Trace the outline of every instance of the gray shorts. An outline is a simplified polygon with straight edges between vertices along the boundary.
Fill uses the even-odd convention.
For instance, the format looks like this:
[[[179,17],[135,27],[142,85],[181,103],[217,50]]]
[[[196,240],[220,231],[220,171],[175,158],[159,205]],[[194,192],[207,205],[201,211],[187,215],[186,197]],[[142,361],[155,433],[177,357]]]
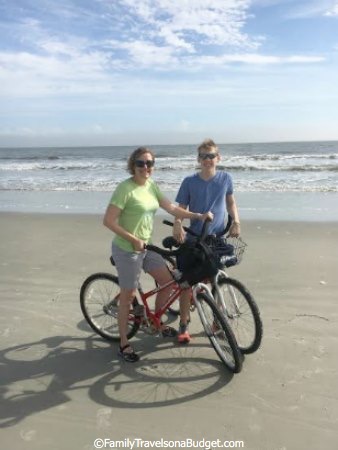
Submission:
[[[142,269],[146,272],[149,272],[166,266],[164,259],[158,254],[152,251],[138,252],[132,252],[126,251],[117,246],[113,242],[112,247],[112,255],[117,269],[120,287],[126,289],[132,289],[137,288],[139,279]]]

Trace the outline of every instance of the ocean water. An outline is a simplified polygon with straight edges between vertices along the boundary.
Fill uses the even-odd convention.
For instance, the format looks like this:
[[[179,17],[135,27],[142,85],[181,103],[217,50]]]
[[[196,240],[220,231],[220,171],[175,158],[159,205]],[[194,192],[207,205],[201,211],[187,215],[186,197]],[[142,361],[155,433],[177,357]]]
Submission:
[[[236,144],[219,145],[222,158],[217,169],[229,171],[233,177],[236,197],[242,217],[253,218],[304,220],[338,220],[338,142],[297,142],[292,143]],[[126,168],[128,156],[135,147],[121,146],[112,147],[28,148],[0,148],[0,211],[72,212],[91,213],[103,213],[111,194],[117,184],[129,176]],[[183,178],[198,169],[196,145],[155,145],[151,147],[156,155],[156,168],[153,176],[167,196],[173,200]]]

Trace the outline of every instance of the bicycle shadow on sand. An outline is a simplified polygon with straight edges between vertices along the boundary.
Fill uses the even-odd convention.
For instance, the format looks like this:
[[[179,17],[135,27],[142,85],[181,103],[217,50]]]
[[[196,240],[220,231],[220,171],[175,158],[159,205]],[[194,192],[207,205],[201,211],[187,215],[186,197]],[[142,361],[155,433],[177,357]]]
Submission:
[[[191,401],[211,394],[219,390],[229,383],[233,376],[217,358],[207,341],[196,342],[184,347],[176,345],[170,340],[141,335],[141,339],[134,339],[136,350],[140,351],[141,359],[137,364],[126,363],[117,358],[117,344],[110,344],[94,335],[88,337],[56,336],[7,348],[0,352],[0,363],[2,375],[0,383],[1,406],[0,413],[0,428],[13,426],[29,416],[73,401],[72,392],[81,391],[97,404],[117,408],[146,408],[163,407]],[[84,329],[82,321],[78,328]]]

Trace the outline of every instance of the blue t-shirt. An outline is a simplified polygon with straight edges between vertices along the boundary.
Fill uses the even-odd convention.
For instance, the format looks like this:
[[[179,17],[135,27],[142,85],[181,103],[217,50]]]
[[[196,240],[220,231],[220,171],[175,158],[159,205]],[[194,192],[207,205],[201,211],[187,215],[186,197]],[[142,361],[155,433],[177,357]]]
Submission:
[[[199,174],[195,174],[187,177],[183,180],[176,198],[176,202],[183,205],[188,206],[190,211],[194,212],[203,213],[210,211],[214,214],[214,218],[209,227],[209,234],[219,233],[224,230],[225,222],[226,207],[225,196],[233,194],[233,184],[231,175],[223,171],[217,171],[214,177],[206,181],[201,178]],[[193,231],[199,234],[201,233],[203,223],[199,220],[192,220],[190,227]]]

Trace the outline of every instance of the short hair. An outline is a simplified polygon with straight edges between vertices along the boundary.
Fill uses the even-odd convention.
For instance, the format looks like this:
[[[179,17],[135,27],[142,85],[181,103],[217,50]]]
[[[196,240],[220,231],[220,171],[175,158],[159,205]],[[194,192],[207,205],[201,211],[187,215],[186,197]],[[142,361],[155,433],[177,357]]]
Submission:
[[[135,161],[141,156],[146,153],[152,154],[151,155],[154,162],[155,160],[155,155],[152,150],[146,147],[140,147],[136,149],[135,149],[130,156],[129,155],[127,169],[130,174],[134,175],[135,173]]]
[[[218,147],[215,142],[211,139],[206,139],[199,145],[198,150],[199,155],[202,151],[209,151],[214,150],[217,152],[219,151]]]

